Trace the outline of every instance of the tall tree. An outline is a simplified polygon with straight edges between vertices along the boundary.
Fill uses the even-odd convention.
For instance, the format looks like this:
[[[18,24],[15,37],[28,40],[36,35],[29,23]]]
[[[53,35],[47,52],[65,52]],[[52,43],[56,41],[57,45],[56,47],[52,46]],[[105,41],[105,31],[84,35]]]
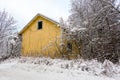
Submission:
[[[108,59],[114,62],[118,61],[118,60],[120,56],[119,51],[120,53],[120,48],[119,50],[120,44],[120,25],[119,27],[120,23],[120,4],[118,0],[72,0],[72,3],[71,14],[69,18],[69,26],[73,29],[74,27],[79,29],[84,28],[86,28],[86,30],[82,31],[83,32],[79,31],[77,33],[77,38],[79,39],[78,41],[82,40],[82,48],[80,53],[83,58],[87,58],[89,59],[96,58],[101,61],[105,60],[103,59]]]
[[[1,10],[0,13],[0,54],[5,54],[10,53],[9,49],[8,49],[10,45],[9,44],[9,43],[11,39],[10,39],[13,34],[14,32],[15,34],[16,28],[16,22],[13,17],[8,14],[9,13],[4,10]]]

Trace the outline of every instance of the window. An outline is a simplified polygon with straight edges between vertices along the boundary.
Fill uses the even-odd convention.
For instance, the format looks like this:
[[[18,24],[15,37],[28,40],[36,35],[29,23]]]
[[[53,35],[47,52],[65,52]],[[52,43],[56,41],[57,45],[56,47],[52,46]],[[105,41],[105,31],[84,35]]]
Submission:
[[[72,51],[72,44],[71,43],[67,43],[67,47],[68,51],[72,52],[70,51]]]
[[[41,29],[42,29],[42,23],[44,22],[40,21],[38,23],[38,30]]]

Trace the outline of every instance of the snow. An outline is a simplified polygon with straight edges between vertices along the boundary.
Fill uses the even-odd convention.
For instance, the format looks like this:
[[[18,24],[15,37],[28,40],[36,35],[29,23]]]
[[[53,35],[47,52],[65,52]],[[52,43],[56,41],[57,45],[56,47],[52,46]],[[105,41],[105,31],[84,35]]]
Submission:
[[[114,74],[116,75],[111,76],[107,76],[101,73],[103,69],[103,64],[96,61],[97,60],[86,61],[81,59],[79,60],[63,60],[59,59],[41,58],[27,58],[21,57],[23,58],[19,58],[9,59],[5,61],[0,64],[0,80],[119,80],[120,78],[120,66],[118,65],[111,65],[118,70]],[[105,65],[106,61],[104,64]]]
[[[86,25],[90,22],[87,21],[83,21],[83,24]]]
[[[72,29],[71,28],[71,32],[82,31],[86,30],[86,28],[81,28],[83,27],[79,28],[75,27]]]
[[[10,44],[11,44],[15,45],[16,43],[14,39],[12,39],[11,41],[10,39]]]
[[[97,41],[101,38],[93,38],[92,41],[95,42],[93,41]]]

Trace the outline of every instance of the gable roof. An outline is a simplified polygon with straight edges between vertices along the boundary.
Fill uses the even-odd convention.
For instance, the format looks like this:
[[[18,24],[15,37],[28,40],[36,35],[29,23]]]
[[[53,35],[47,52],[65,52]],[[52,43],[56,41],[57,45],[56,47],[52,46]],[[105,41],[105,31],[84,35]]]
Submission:
[[[60,24],[56,21],[47,17],[42,14],[39,13],[34,17],[33,18],[21,31],[18,33],[21,34],[28,28],[31,23],[33,23],[36,18],[41,17],[57,25],[58,25]]]

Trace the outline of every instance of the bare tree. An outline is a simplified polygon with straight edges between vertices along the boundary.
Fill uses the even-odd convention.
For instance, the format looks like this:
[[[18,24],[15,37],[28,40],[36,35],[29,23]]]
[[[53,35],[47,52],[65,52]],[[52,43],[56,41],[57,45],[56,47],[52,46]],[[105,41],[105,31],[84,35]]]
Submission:
[[[81,56],[88,59],[96,58],[101,61],[105,60],[103,59],[108,59],[114,62],[117,62],[120,57],[120,53],[119,55],[120,49],[119,50],[120,45],[120,41],[119,43],[120,35],[119,36],[120,32],[120,3],[117,3],[120,1],[114,0],[72,0],[72,5],[71,14],[69,18],[69,25],[71,28],[72,29],[76,28],[77,31],[73,31],[77,34],[75,35],[79,44],[82,40],[82,48],[80,52]],[[81,31],[82,28],[84,28],[86,29]]]
[[[16,28],[16,23],[13,17],[8,14],[9,13],[4,10],[3,10],[1,11],[0,12],[0,54],[6,54],[10,53],[9,47],[10,45],[9,46],[10,41],[9,41],[11,37],[13,34],[14,32],[15,34]]]

